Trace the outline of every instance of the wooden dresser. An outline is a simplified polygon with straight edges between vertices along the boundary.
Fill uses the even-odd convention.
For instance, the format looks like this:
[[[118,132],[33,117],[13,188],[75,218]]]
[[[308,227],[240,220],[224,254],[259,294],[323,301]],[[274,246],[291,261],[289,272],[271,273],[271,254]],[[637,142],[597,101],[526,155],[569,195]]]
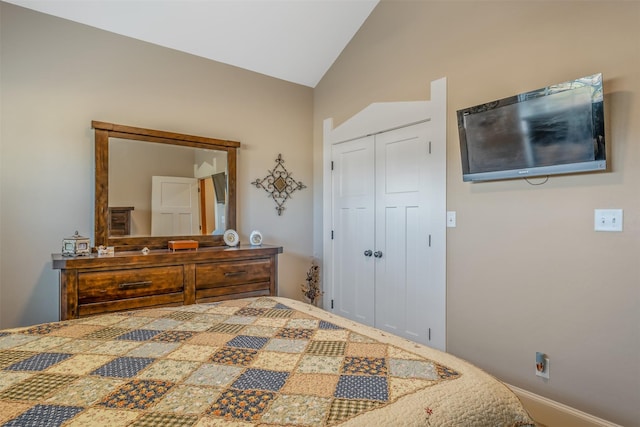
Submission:
[[[264,245],[259,246],[221,247],[207,247],[196,250],[171,252],[167,249],[152,250],[146,256],[140,252],[119,252],[111,256],[99,256],[95,254],[88,256],[64,257],[60,254],[52,254],[53,268],[60,270],[60,320],[66,320],[101,313],[159,306],[180,305],[229,299],[277,294],[277,255],[283,252],[282,247]]]

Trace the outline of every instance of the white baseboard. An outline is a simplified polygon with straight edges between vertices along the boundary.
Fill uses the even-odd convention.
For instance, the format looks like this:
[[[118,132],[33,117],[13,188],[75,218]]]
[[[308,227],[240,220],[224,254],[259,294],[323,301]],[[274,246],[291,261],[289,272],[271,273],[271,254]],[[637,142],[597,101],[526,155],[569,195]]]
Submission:
[[[531,416],[536,422],[548,427],[623,427],[599,418],[552,400],[508,384],[507,385],[518,397]]]

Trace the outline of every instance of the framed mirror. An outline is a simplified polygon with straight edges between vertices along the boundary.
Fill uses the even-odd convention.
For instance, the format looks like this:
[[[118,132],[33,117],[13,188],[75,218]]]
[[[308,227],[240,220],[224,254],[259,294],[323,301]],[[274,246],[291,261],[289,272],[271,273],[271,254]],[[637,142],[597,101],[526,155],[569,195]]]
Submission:
[[[93,121],[92,126],[95,131],[95,224],[94,245],[114,246],[118,250],[160,249],[167,248],[169,240],[197,240],[200,247],[224,245],[222,235],[226,229],[236,228],[236,167],[238,142]]]

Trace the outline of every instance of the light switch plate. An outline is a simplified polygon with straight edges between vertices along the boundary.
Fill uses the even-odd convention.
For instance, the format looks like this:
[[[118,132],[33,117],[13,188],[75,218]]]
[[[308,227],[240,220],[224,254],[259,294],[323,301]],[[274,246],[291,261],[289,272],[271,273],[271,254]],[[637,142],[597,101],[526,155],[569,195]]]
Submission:
[[[594,230],[598,231],[621,232],[623,229],[623,209],[595,209],[594,214]]]

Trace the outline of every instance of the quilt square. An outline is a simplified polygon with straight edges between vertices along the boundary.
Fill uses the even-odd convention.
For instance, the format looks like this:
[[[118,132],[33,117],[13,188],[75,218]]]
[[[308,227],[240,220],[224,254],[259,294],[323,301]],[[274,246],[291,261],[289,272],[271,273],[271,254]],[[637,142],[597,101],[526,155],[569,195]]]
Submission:
[[[99,329],[89,333],[82,338],[89,339],[102,339],[109,340],[117,337],[128,332],[128,329],[123,328],[111,327],[106,327]]]
[[[310,339],[313,335],[315,331],[310,329],[286,328],[281,328],[275,336],[279,338],[292,339]]]
[[[439,379],[439,375],[434,363],[427,361],[410,360],[400,359],[389,359],[389,366],[390,374],[397,377],[406,378],[418,378],[431,380],[435,380]]]
[[[345,357],[342,369],[342,373],[349,375],[353,375],[357,374],[362,375],[387,375],[388,373],[385,358],[359,357]]]
[[[195,316],[198,314],[196,313],[184,311],[175,311],[168,314],[166,314],[165,317],[168,318],[180,321],[185,321],[190,320]]]
[[[309,341],[305,340],[301,340],[281,339],[275,338],[270,340],[266,346],[262,349],[265,350],[288,353],[303,353]]]
[[[254,336],[265,337],[269,338],[275,336],[279,329],[277,328],[266,326],[257,325],[249,325],[244,327],[243,334],[245,335]]]
[[[216,352],[211,358],[210,361],[214,363],[229,365],[246,366],[250,365],[258,353],[258,351],[253,349],[243,348],[224,347]]]
[[[187,386],[183,385],[175,387],[165,395],[166,396],[154,406],[153,411],[157,412],[177,414],[187,414],[198,415],[204,413],[221,394],[221,390],[216,388],[195,386]]]
[[[141,341],[147,341],[153,338],[157,335],[163,331],[156,330],[134,329],[115,338],[118,340]]]
[[[130,425],[133,427],[155,427],[159,426],[168,427],[189,427],[194,425],[198,420],[198,416],[164,414],[156,413],[148,413]]]
[[[20,371],[42,371],[72,356],[71,354],[59,353],[40,353],[6,367],[5,370]]]
[[[0,399],[19,400],[37,400],[44,397],[62,387],[66,386],[74,381],[77,377],[44,373],[35,375],[13,385],[7,389],[0,393]]]
[[[345,350],[346,346],[346,342],[342,341],[312,341],[307,348],[306,352],[310,354],[324,356],[340,356],[344,355]]]
[[[330,322],[324,321],[325,320],[320,320],[319,325],[319,329],[328,330],[336,330],[343,329],[343,328]]]
[[[33,326],[21,332],[23,333],[37,335],[45,335],[51,333],[51,332],[62,328],[66,326],[66,323],[49,323]]]
[[[341,375],[335,391],[334,397],[339,398],[361,400],[372,400],[384,402],[389,401],[387,378],[382,376],[362,376],[358,375],[354,376],[346,375]]]
[[[149,323],[145,325],[147,329],[155,330],[159,330],[163,331],[172,330],[181,325],[183,322],[174,319],[168,318],[158,318]]]
[[[124,355],[135,348],[139,347],[141,344],[140,342],[130,341],[103,341],[102,343],[88,351],[88,353],[95,354],[118,356]],[[95,343],[100,343],[100,341],[91,341]]]
[[[204,364],[191,374],[184,382],[188,384],[203,386],[209,386],[226,387],[240,375],[243,369],[243,368],[235,366],[220,365],[214,364]]]
[[[151,380],[133,380],[123,385],[100,402],[101,406],[117,409],[147,409],[153,405],[156,401],[160,399],[173,387],[173,383],[165,381]]]
[[[233,339],[234,335],[226,333],[210,332],[200,332],[195,335],[189,340],[189,344],[207,346],[224,346],[229,340]]]
[[[327,423],[330,424],[336,423],[353,417],[363,412],[368,411],[382,404],[379,402],[371,401],[353,400],[335,399],[331,405],[329,415],[327,419]]]
[[[215,332],[233,334],[239,333],[241,331],[245,328],[245,325],[241,324],[218,323],[207,329],[207,332]]]
[[[99,355],[94,355],[78,354],[48,369],[47,372],[51,373],[80,376],[87,375],[96,369],[112,360],[113,356]]]
[[[152,338],[152,341],[167,342],[180,342],[185,341],[191,338],[195,333],[191,331],[164,331],[157,335]]]
[[[235,315],[242,316],[247,316],[260,317],[268,310],[265,308],[244,307],[239,310],[235,313]]]
[[[347,347],[345,355],[349,356],[358,357],[368,357],[383,358],[387,356],[387,351],[389,346],[383,344],[377,343],[366,343],[350,342]]]
[[[257,356],[252,363],[252,367],[258,369],[262,369],[278,371],[292,371],[296,366],[301,356],[298,354],[289,354],[276,352],[262,351]]]
[[[129,426],[139,415],[137,411],[119,410],[96,408],[89,408],[65,424],[64,427],[122,427]]]
[[[317,426],[325,425],[324,421],[329,411],[331,403],[331,399],[313,396],[295,395],[281,395],[275,398],[275,399],[261,419],[262,422],[276,425]]]
[[[198,361],[202,362],[207,361],[218,348],[214,346],[207,346],[184,344],[166,356],[167,359],[180,360],[194,361]]]
[[[166,355],[170,353],[179,347],[181,343],[159,342],[146,342],[141,345],[129,351],[125,356],[136,357],[158,358]]]
[[[143,379],[155,379],[173,382],[178,382],[189,375],[200,366],[200,363],[196,362],[169,360],[160,359],[146,368],[143,372],[138,375],[138,378]]]
[[[0,425],[6,422],[15,418],[19,415],[27,411],[32,405],[24,403],[12,402],[0,402]]]
[[[0,350],[16,348],[17,347],[39,339],[38,336],[33,336],[17,334],[7,334],[7,335],[0,337]]]
[[[55,427],[60,426],[68,420],[81,412],[84,408],[80,407],[49,405],[36,405],[25,412],[16,418],[4,424],[3,427],[11,427],[40,426]]]
[[[293,314],[292,310],[286,309],[281,309],[276,308],[272,309],[266,310],[262,317],[275,318],[290,318]]]
[[[3,350],[5,351],[0,351],[0,370],[6,367],[28,358],[32,356],[37,353],[25,351]]]
[[[78,379],[71,387],[60,388],[53,394],[47,398],[46,402],[52,404],[69,405],[74,406],[87,407],[96,403],[112,392],[116,388],[123,384],[125,380],[121,379],[91,376]]]
[[[234,347],[254,349],[258,350],[265,346],[269,338],[244,335],[239,335],[227,342],[227,347]]]
[[[257,421],[268,407],[271,401],[273,401],[275,394],[267,391],[259,390],[236,390],[230,389],[225,391],[221,395],[208,410],[206,414],[229,419],[235,419],[249,421]]]
[[[339,374],[342,365],[343,359],[342,357],[328,356],[305,355],[301,360],[297,367],[297,371],[307,373],[332,374]]]
[[[289,375],[289,372],[285,372],[257,369],[247,369],[232,385],[233,388],[244,390],[258,390],[279,391],[284,385]]]
[[[339,375],[313,374],[295,373],[290,376],[285,385],[280,391],[282,394],[301,395],[305,397],[316,396],[331,398],[335,391],[339,379]]]
[[[149,365],[154,362],[155,359],[149,358],[127,357],[119,357],[97,369],[90,374],[108,377],[131,378],[135,376]]]

